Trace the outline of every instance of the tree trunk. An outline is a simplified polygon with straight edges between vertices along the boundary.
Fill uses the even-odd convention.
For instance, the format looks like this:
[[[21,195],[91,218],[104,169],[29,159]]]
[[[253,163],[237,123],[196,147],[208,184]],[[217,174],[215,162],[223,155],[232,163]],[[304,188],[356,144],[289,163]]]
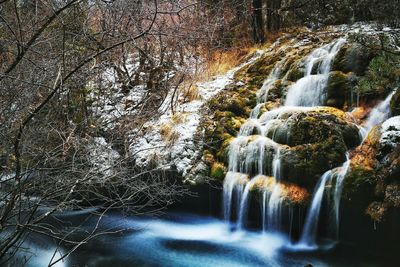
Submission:
[[[262,0],[252,0],[253,16],[253,20],[252,24],[253,30],[253,38],[256,43],[261,43],[265,41],[264,30],[263,16],[262,7]]]
[[[278,31],[281,27],[281,22],[280,9],[282,4],[282,0],[267,0],[267,31],[273,32]]]

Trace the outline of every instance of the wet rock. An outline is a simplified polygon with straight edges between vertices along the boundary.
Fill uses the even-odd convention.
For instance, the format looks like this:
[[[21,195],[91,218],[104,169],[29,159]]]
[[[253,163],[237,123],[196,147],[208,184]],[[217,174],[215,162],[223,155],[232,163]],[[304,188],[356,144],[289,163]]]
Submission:
[[[348,120],[346,115],[343,111],[333,108],[326,107],[306,108],[283,108],[264,113],[259,119],[269,126],[265,135],[281,145],[281,175],[283,179],[307,188],[311,190],[321,175],[328,170],[341,165],[346,160],[345,156],[346,152],[349,148],[354,147],[360,143],[359,129],[352,122]]]
[[[393,95],[390,103],[391,113],[395,116],[400,115],[400,89],[398,89],[396,93]]]
[[[355,201],[366,207],[366,212],[373,219],[377,221],[382,220],[389,208],[400,208],[400,115],[386,120],[383,124],[373,128],[367,137],[362,146],[358,147],[352,154],[352,164],[350,170],[346,176],[343,196],[347,200]]]
[[[334,71],[329,74],[329,75],[327,87],[327,100],[326,105],[338,108],[343,108],[346,98],[350,90],[350,83],[347,75],[344,73],[340,71]]]
[[[343,111],[334,108],[322,107],[318,107],[307,110],[290,111],[286,113],[282,113],[272,125],[266,135],[278,143],[293,146],[323,142],[332,136],[336,136],[343,141],[345,146],[349,148],[354,147],[360,143],[359,130],[354,124],[347,120],[346,115]]]
[[[372,58],[374,57],[373,53],[364,46],[360,44],[352,43],[351,44],[344,46],[340,49],[333,62],[332,66],[332,70],[341,71],[345,73],[352,72],[359,76],[364,75]]]

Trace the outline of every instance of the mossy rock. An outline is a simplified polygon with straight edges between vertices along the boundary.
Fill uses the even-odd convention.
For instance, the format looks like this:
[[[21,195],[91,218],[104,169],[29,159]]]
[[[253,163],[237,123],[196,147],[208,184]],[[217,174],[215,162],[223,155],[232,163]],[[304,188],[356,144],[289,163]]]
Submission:
[[[374,53],[370,50],[364,46],[355,43],[351,43],[343,46],[338,52],[332,64],[332,70],[341,71],[345,73],[352,72],[359,76],[364,75],[372,58],[374,57]]]
[[[300,205],[304,205],[308,204],[311,196],[308,190],[299,186],[291,183],[280,181],[278,183],[274,177],[268,176],[258,175],[252,179],[252,184],[250,188],[250,193],[260,196],[258,199],[262,199],[262,196],[264,193],[271,194],[276,186],[278,186],[280,190],[281,194],[282,204],[287,206]]]
[[[395,89],[400,87],[400,56],[389,53],[381,52],[372,59],[369,64],[368,69],[363,77],[359,78],[355,88],[358,92],[360,96],[367,100],[373,100],[377,98],[383,98]]]
[[[352,164],[344,180],[343,195],[342,197],[348,200],[359,203],[364,203],[365,208],[369,203],[375,199],[375,189],[377,182],[377,175],[376,171],[372,168],[367,167],[362,165],[356,165]]]
[[[277,62],[282,59],[283,54],[280,54],[276,53],[272,55],[270,54],[264,56],[259,59],[254,63],[247,69],[247,74],[251,74],[250,75],[254,74],[259,75],[265,75],[265,79],[271,71],[275,64]]]
[[[294,64],[287,73],[286,76],[286,78],[288,81],[295,82],[303,77],[304,77],[304,69],[301,68],[296,65],[298,64]]]
[[[320,177],[323,173],[333,168],[341,165],[346,159],[345,154],[347,149],[342,140],[336,137],[331,137],[322,142],[311,144],[306,144],[295,146],[285,150],[281,151],[282,158],[281,163],[281,176],[288,181],[311,190],[312,190]]]
[[[352,164],[344,180],[343,197],[346,200],[350,200],[359,204],[365,208],[368,215],[373,219],[378,221],[384,218],[388,208],[400,208],[400,177],[400,130],[395,126],[387,126],[383,127],[378,125],[371,130],[363,144],[355,149],[352,153],[351,160]],[[396,125],[395,121],[397,117],[390,119],[394,121],[393,125]]]
[[[350,91],[350,82],[347,75],[344,73],[340,71],[334,71],[329,73],[329,75],[327,87],[326,105],[329,106],[339,108],[343,108],[346,98]]]
[[[231,94],[225,94],[227,95],[221,94],[219,95],[215,98],[210,101],[208,105],[210,109],[214,110],[218,112],[226,112],[224,111],[230,112],[235,115],[238,116],[244,116],[248,115],[249,110],[245,107],[250,104],[250,98],[244,96],[237,93],[233,93]]]
[[[278,143],[282,144],[281,151],[282,158],[281,163],[281,174],[282,178],[311,190],[315,185],[321,175],[326,171],[339,166],[346,160],[346,153],[348,149],[356,146],[361,142],[358,129],[352,122],[348,121],[344,112],[338,109],[330,107],[317,107],[315,108],[299,108],[289,109],[283,108],[273,120],[269,121],[270,128],[266,135]]]
[[[210,175],[211,177],[222,181],[225,176],[226,172],[225,168],[223,164],[219,162],[214,162],[216,163],[213,163],[211,168]]]
[[[390,107],[392,115],[395,116],[400,115],[400,89],[397,89],[396,93],[393,95],[390,103]]]
[[[281,144],[285,144],[291,146],[295,146],[305,144],[323,142],[332,136],[335,136],[343,141],[344,145],[349,148],[354,147],[360,143],[359,129],[354,124],[347,121],[343,111],[333,108],[322,107],[309,110],[310,111],[297,111],[280,115],[279,119],[273,122],[270,129],[266,134],[268,137]]]

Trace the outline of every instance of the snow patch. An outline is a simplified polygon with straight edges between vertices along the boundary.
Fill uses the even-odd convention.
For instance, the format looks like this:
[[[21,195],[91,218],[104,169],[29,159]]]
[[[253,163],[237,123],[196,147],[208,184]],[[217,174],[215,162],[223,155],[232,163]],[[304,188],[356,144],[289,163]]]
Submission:
[[[107,143],[104,137],[93,137],[93,143],[89,147],[89,160],[95,169],[95,171],[101,173],[106,176],[113,174],[113,167],[115,166],[116,162],[120,157],[119,153],[112,149],[111,145]]]
[[[112,98],[105,96],[99,98],[95,96],[100,94],[93,93],[90,98],[94,100],[92,107],[93,113],[97,116],[102,123],[102,127],[106,130],[113,129],[116,125],[115,121],[119,118],[125,116],[130,115],[134,115],[139,111],[135,107],[141,102],[147,91],[145,85],[138,85],[128,91],[130,92],[126,95],[122,93],[114,93]],[[116,100],[114,101],[108,99],[110,99]]]
[[[387,120],[382,124],[381,128],[381,132],[382,134],[379,141],[381,145],[388,146],[392,147],[393,148],[397,146],[400,142],[400,116],[396,116]]]
[[[258,50],[253,57],[246,62],[234,68],[223,75],[216,76],[213,80],[196,84],[199,96],[197,99],[187,103],[179,104],[175,109],[174,114],[170,108],[172,93],[167,98],[167,99],[159,109],[164,113],[158,118],[147,122],[143,127],[144,133],[142,137],[138,138],[132,138],[132,144],[130,148],[131,155],[136,159],[136,164],[141,167],[147,167],[154,159],[160,165],[166,165],[168,168],[175,167],[177,172],[184,176],[189,172],[201,152],[195,143],[195,138],[201,118],[201,109],[207,101],[216,95],[228,85],[232,83],[235,73],[241,68],[254,62],[264,54],[264,51]],[[174,135],[173,141],[167,138],[161,133],[163,127],[169,128],[169,135]]]

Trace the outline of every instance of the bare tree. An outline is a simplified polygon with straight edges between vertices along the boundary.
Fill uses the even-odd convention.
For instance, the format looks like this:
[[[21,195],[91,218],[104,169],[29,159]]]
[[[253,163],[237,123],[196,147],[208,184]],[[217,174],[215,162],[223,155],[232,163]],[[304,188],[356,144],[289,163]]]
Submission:
[[[0,257],[3,262],[14,256],[29,233],[38,233],[52,237],[60,242],[74,244],[74,249],[83,242],[72,241],[63,229],[54,229],[45,223],[56,211],[68,209],[80,209],[100,205],[107,211],[111,208],[124,209],[134,213],[155,212],[172,201],[173,197],[183,192],[180,186],[157,170],[141,170],[136,168],[130,159],[123,155],[111,161],[106,169],[91,162],[92,143],[99,130],[94,126],[96,118],[90,112],[87,82],[94,81],[109,65],[121,72],[122,84],[129,88],[132,82],[132,74],[123,70],[127,55],[135,55],[132,49],[139,50],[148,59],[145,67],[155,63],[152,59],[140,47],[140,40],[156,39],[161,33],[160,3],[156,1],[121,1],[117,2],[72,0],[66,1],[1,1],[1,55],[3,62],[0,71],[2,172],[0,202],[0,227],[1,233]],[[149,96],[143,103],[148,103],[159,94],[166,95],[159,91],[160,85],[148,86]],[[156,78],[153,70],[149,70],[148,82],[165,81],[163,74]],[[166,64],[165,52],[160,50],[159,65]],[[85,238],[90,238],[99,234],[94,231]],[[122,54],[122,62],[114,59]]]

